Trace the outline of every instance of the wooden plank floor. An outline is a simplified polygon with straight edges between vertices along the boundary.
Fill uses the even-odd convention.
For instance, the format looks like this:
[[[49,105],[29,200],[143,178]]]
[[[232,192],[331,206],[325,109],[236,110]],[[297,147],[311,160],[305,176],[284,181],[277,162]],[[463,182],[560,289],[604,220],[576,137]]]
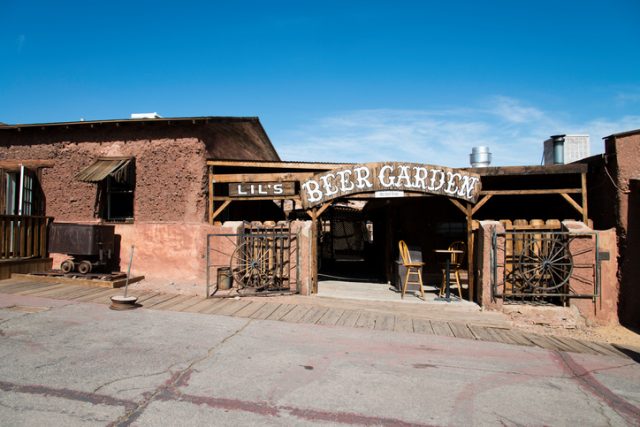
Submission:
[[[571,338],[555,336],[545,336],[501,328],[472,324],[412,317],[405,314],[396,315],[360,309],[350,309],[318,306],[311,304],[287,304],[275,302],[211,298],[159,293],[150,291],[130,291],[129,295],[138,297],[138,303],[147,309],[221,315],[267,320],[335,326],[341,326],[443,336],[516,345],[537,347],[554,351],[560,351],[622,357],[629,357],[608,343],[582,341]],[[46,283],[14,279],[0,280],[0,293],[92,303],[110,304],[110,296],[123,294],[121,289],[107,289],[100,287],[54,283]]]

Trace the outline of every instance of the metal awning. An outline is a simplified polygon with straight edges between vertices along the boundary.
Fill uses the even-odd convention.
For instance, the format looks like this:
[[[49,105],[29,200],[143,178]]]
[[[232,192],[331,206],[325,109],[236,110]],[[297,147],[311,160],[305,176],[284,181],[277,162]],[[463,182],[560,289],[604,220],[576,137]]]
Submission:
[[[126,181],[128,178],[130,167],[129,166],[133,159],[132,157],[110,157],[108,158],[100,158],[92,164],[78,173],[75,178],[84,182],[99,182],[105,179],[106,177],[111,176],[119,182]]]

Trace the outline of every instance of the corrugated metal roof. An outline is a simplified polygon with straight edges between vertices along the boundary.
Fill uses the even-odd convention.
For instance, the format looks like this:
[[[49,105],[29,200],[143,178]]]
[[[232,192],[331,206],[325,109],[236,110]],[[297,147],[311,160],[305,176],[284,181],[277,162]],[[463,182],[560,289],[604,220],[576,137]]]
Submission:
[[[112,158],[101,158],[97,160],[92,164],[78,173],[75,178],[84,182],[99,182],[110,176],[114,177],[117,181],[121,182],[128,179],[129,166],[133,158],[129,157],[116,157]]]

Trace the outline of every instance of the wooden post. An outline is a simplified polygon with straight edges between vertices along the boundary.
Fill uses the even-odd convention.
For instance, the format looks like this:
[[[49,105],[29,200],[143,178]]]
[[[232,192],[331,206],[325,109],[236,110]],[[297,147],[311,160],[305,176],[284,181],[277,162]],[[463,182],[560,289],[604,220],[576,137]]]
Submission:
[[[209,180],[209,216],[208,214],[210,224],[213,225],[214,219],[214,189],[213,170],[213,166],[209,166],[209,172],[208,176]]]
[[[474,239],[472,226],[473,218],[473,204],[468,203],[466,207],[467,227],[467,253],[468,261],[468,295],[469,301],[474,302],[474,290],[475,282],[474,278],[475,274],[474,259]]]
[[[311,270],[312,288],[311,293],[318,293],[318,270],[317,272],[318,265],[317,261],[318,247],[317,242],[318,238],[317,233],[318,218],[317,213],[317,208],[313,208],[310,214],[312,220],[311,231],[311,255],[310,264]]]
[[[588,214],[587,191],[587,174],[583,172],[581,175],[581,185],[582,203],[582,207],[583,221],[588,227]]]

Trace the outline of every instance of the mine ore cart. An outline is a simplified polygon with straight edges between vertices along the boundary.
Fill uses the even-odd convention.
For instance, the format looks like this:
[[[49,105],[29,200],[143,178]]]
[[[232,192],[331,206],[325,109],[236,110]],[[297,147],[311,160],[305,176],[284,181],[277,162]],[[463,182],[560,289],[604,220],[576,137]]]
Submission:
[[[93,271],[107,270],[111,266],[114,255],[115,238],[114,237],[114,225],[108,225],[64,223],[52,223],[49,229],[49,252],[67,254],[70,258],[61,263],[61,270],[65,273],[76,271],[82,274],[87,274]]]

